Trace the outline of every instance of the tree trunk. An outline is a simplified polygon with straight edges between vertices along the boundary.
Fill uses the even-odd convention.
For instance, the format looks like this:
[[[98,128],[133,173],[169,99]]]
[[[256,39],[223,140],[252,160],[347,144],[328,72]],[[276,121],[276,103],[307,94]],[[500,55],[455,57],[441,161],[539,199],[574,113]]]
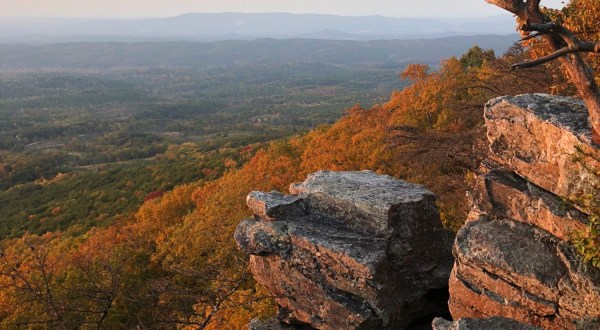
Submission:
[[[559,60],[566,69],[570,80],[576,87],[588,110],[590,123],[592,130],[592,139],[595,143],[600,145],[600,94],[592,71],[589,66],[585,63],[580,54],[574,53],[561,57]],[[549,35],[545,37],[549,44],[552,51],[557,51],[562,48],[562,40],[555,36]],[[535,15],[529,18],[531,23],[546,23],[547,19],[545,15]]]
[[[570,80],[578,90],[589,112],[589,119],[592,130],[592,139],[596,144],[600,145],[600,93],[596,84],[592,70],[588,67],[582,58],[578,53],[572,53],[558,58],[566,69]],[[539,7],[541,0],[485,0],[489,3],[493,4],[514,14],[518,17],[518,21],[523,24],[520,28],[524,31],[530,32],[535,30],[526,29],[528,25],[549,23],[550,19],[542,13]],[[553,52],[561,50],[565,50],[565,46],[581,45],[581,41],[570,32],[560,26],[562,34],[556,31],[546,30],[542,34]],[[586,51],[600,52],[600,44],[596,44],[592,49]]]

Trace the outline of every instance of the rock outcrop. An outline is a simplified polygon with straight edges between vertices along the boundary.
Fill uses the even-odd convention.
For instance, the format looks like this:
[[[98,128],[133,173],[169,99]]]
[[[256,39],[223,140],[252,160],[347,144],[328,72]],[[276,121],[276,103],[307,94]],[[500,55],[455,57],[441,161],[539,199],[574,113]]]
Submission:
[[[454,319],[501,316],[546,329],[600,329],[600,271],[582,263],[569,242],[573,232],[586,229],[588,213],[594,203],[598,203],[600,188],[600,149],[592,143],[586,113],[580,101],[569,98],[537,94],[497,98],[486,105],[485,116],[491,153],[472,195],[473,207],[467,223],[458,233],[453,250],[456,259],[450,282],[450,309]]]
[[[535,185],[556,195],[569,200],[580,200],[584,196],[592,194],[597,196],[600,189],[597,175],[600,168],[600,148],[591,142],[591,130],[587,117],[587,112],[582,102],[576,99],[542,94],[527,94],[514,97],[500,97],[489,102],[485,109],[485,117],[492,158]],[[577,207],[586,207],[585,203],[578,203]]]
[[[322,172],[311,174],[304,183],[290,186],[291,196],[275,192],[268,193],[256,192],[249,194],[247,202],[255,215],[254,219],[245,220],[237,228],[235,237],[240,249],[251,255],[250,268],[256,280],[268,288],[275,296],[280,309],[280,318],[288,324],[308,325],[318,329],[403,329],[416,319],[447,311],[447,284],[452,263],[451,250],[453,234],[442,227],[433,194],[421,186],[408,183],[367,171],[359,172]]]
[[[259,320],[252,320],[248,325],[248,330],[302,330],[295,327],[282,324],[279,320],[275,318],[271,318],[263,321]]]
[[[500,317],[492,317],[494,318],[482,319],[474,319],[466,318],[454,322],[448,321],[442,318],[437,318],[433,320],[432,327],[433,330],[541,330],[541,329],[530,325],[518,322],[517,321]]]

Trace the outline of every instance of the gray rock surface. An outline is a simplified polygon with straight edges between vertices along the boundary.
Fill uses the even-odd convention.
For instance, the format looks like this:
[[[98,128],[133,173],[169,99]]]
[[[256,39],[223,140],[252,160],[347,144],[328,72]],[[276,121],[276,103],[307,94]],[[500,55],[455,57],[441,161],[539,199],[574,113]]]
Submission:
[[[276,219],[283,220],[288,218],[303,217],[307,212],[307,208],[301,198],[294,196],[285,195],[275,191],[268,193],[254,191],[247,196],[247,205],[257,217],[266,220],[271,220]]]
[[[581,212],[562,199],[525,180],[511,171],[497,169],[480,176],[472,194],[474,207],[469,217],[471,219],[478,219],[483,215],[495,217],[502,217],[529,224],[542,229],[562,240],[569,240],[575,232],[585,230],[588,224],[588,215]]]
[[[544,94],[526,94],[513,97],[506,96],[489,101],[485,108],[485,119],[492,157],[529,181],[542,188],[568,200],[581,200],[583,196],[592,195],[600,202],[600,183],[593,172],[600,167],[600,149],[591,142],[591,132],[585,108],[581,100]],[[582,200],[581,208],[585,211],[588,205]]]
[[[540,330],[542,329],[510,319],[499,317],[493,317],[486,319],[471,319],[467,318],[452,322],[441,318],[435,318],[432,324],[432,329],[435,330]]]
[[[473,205],[468,221],[458,233],[453,250],[456,260],[451,276],[449,304],[453,319],[500,316],[546,329],[600,329],[600,270],[582,262],[570,242],[574,232],[585,230],[588,223],[587,217],[594,204],[600,205],[600,149],[591,142],[589,125],[586,112],[581,102],[576,99],[539,94],[497,98],[486,105],[485,113],[490,145],[490,154],[471,194]]]
[[[261,320],[253,319],[248,325],[248,330],[311,330],[315,328],[313,328],[306,326],[295,326],[287,325],[281,322],[275,318],[271,318],[266,320]]]
[[[422,187],[370,172],[323,172],[310,175],[305,182],[290,187],[295,196],[285,196],[278,193],[250,193],[248,203],[255,214],[255,219],[246,220],[237,227],[235,237],[241,249],[251,255],[250,267],[255,279],[276,295],[280,310],[288,323],[309,325],[318,329],[402,329],[416,319],[446,310],[448,276],[452,265],[451,249],[453,234],[442,227],[433,194]]]
[[[600,320],[600,270],[585,265],[580,262],[567,242],[562,241],[544,231],[527,224],[506,219],[502,220],[483,219],[469,222],[459,231],[454,248],[456,259],[450,282],[450,308],[454,318],[501,316],[521,321],[548,329],[564,329],[575,328],[575,322],[585,320]]]
[[[321,171],[310,175],[304,182],[291,185],[290,192],[303,198],[315,214],[329,218],[349,229],[376,235],[388,235],[392,229],[390,213],[401,212],[412,212],[421,207],[427,214],[422,221],[428,221],[433,225],[437,220],[435,216],[437,210],[434,205],[435,195],[422,186],[413,184],[383,175],[378,175],[370,171],[356,172],[335,172]]]

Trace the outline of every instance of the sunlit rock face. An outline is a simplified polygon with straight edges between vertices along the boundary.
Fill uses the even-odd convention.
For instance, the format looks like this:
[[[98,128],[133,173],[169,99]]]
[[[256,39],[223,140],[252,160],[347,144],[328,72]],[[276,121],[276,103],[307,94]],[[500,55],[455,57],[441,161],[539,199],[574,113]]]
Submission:
[[[583,200],[578,207],[586,207],[582,197],[592,194],[598,195],[600,188],[597,175],[600,170],[600,146],[593,144],[591,140],[591,127],[588,120],[588,112],[579,99],[541,94],[526,94],[513,97],[502,97],[489,101],[485,108],[485,120],[490,148],[490,157],[533,184],[558,196],[570,200]]]
[[[453,250],[456,259],[450,281],[450,309],[454,319],[501,316],[546,329],[600,329],[600,271],[582,263],[569,242],[573,233],[586,228],[589,209],[599,200],[600,149],[591,142],[590,130],[586,112],[581,102],[576,99],[539,94],[497,98],[489,102],[484,112],[490,145],[490,155],[471,195],[473,206],[467,222],[458,233]]]
[[[423,187],[370,172],[329,172],[321,171],[311,175],[302,183],[290,186],[291,194],[252,192],[246,201],[256,216],[239,224],[235,236],[240,249],[251,255],[250,268],[256,280],[265,286],[276,296],[280,309],[279,316],[285,323],[304,325],[319,329],[403,329],[416,319],[432,315],[439,315],[447,311],[447,284],[452,264],[451,249],[453,234],[442,227],[434,195]]]

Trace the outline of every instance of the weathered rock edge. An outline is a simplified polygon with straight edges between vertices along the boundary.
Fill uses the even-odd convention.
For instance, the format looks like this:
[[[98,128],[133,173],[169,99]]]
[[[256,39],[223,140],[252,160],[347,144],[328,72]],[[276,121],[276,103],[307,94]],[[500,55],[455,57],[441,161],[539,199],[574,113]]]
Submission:
[[[402,329],[418,318],[447,311],[447,284],[452,263],[451,250],[453,234],[441,225],[433,194],[421,186],[412,184],[368,171],[356,172],[331,172],[321,171],[311,175],[301,184],[292,185],[290,191],[295,195],[289,196],[274,192],[269,193],[253,192],[246,199],[256,217],[243,221],[237,228],[235,235],[239,248],[250,255],[250,268],[256,280],[276,295],[281,317],[286,323],[309,325],[318,329]]]
[[[577,322],[582,323],[600,319],[600,275],[598,270],[582,264],[568,243],[560,240],[544,231],[527,224],[506,219],[483,219],[469,222],[459,231],[454,248],[456,259],[450,282],[450,309],[454,318],[503,316],[547,329],[575,328]]]
[[[594,196],[599,199],[600,183],[596,178],[600,171],[600,146],[595,145],[591,139],[591,130],[583,102],[579,99],[543,94],[523,94],[525,95],[499,97],[488,102],[485,107],[485,120],[490,148],[490,157],[528,181],[550,192],[567,200],[572,201],[585,212],[588,208],[590,200],[584,196]]]
[[[600,149],[591,142],[587,116],[580,100],[541,94],[497,98],[486,105],[485,117],[490,145],[489,166],[478,179],[472,194],[473,206],[468,221],[458,233],[453,250],[456,259],[450,281],[450,309],[455,319],[500,316],[548,329],[600,329],[600,270],[581,263],[569,241],[573,233],[586,227],[589,210],[599,197]]]

